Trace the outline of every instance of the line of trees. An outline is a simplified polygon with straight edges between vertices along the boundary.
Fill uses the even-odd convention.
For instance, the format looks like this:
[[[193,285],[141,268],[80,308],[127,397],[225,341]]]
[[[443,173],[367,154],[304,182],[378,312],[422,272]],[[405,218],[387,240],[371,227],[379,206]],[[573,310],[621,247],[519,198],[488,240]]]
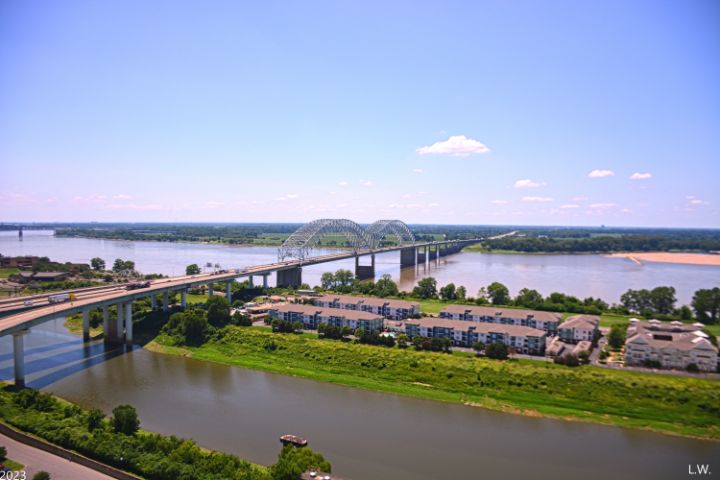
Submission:
[[[677,250],[709,252],[720,250],[720,234],[705,233],[676,232],[659,234],[635,234],[593,235],[585,237],[561,238],[555,238],[544,236],[505,237],[484,242],[484,246],[490,250],[507,250],[531,253],[542,252],[578,253],[605,252],[634,251],[666,251]]]

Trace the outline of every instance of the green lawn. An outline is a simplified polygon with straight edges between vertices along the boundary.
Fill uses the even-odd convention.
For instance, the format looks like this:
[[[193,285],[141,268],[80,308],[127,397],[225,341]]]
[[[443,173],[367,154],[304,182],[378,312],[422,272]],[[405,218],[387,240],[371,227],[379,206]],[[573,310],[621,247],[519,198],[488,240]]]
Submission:
[[[6,279],[10,276],[16,274],[20,272],[20,270],[16,268],[0,268],[0,279]]]
[[[627,371],[619,371],[588,366],[573,369],[548,362],[526,361],[495,361],[470,355],[453,355],[371,346],[313,338],[309,335],[275,334],[266,329],[234,327],[227,327],[219,337],[198,348],[173,347],[169,338],[161,335],[147,347],[154,350],[172,354],[189,355],[197,359],[291,375],[367,389],[483,407],[507,412],[578,420],[643,429],[686,436],[720,439],[720,389],[717,382],[698,378],[664,376]]]
[[[14,472],[24,470],[25,466],[22,464],[14,461],[10,459],[7,459],[0,463],[3,463],[5,467]]]

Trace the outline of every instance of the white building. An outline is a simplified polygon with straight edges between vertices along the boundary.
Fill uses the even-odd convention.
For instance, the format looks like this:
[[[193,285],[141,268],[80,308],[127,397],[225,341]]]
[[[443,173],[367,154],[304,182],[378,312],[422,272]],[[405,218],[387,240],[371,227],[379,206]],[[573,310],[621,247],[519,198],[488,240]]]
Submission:
[[[525,326],[545,331],[550,335],[556,334],[561,319],[561,315],[557,313],[551,312],[481,306],[449,305],[440,312],[440,317],[448,319],[457,320],[520,326]]]
[[[627,331],[627,337],[625,345],[625,364],[630,365],[645,365],[647,361],[658,362],[663,368],[680,369],[685,369],[691,364],[696,365],[700,371],[713,372],[718,369],[718,348],[711,343],[707,335],[696,325],[686,325],[676,321],[667,323],[654,320],[643,322],[633,319]]]
[[[347,310],[332,308],[323,308],[315,306],[298,304],[286,304],[284,305],[273,305],[269,310],[269,314],[271,318],[289,322],[301,322],[306,329],[317,329],[321,323],[337,327],[348,327],[353,331],[359,327],[366,331],[381,331],[383,327],[384,318],[380,315],[362,311]]]
[[[328,294],[314,299],[314,304],[321,307],[363,311],[375,314],[381,315],[385,318],[393,320],[402,320],[419,314],[419,303],[401,300],[341,295]]]
[[[560,325],[558,331],[560,339],[565,342],[574,343],[582,341],[587,341],[592,342],[599,333],[599,317],[594,315],[575,315],[570,317]]]

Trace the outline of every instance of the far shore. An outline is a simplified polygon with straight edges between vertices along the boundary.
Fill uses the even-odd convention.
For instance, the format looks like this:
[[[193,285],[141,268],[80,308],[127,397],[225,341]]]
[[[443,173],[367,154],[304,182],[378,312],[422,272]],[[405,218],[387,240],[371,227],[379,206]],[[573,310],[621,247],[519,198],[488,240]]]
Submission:
[[[694,253],[670,252],[627,252],[623,253],[614,253],[606,256],[610,258],[626,258],[641,265],[643,261],[652,262],[673,263],[699,265],[720,266],[720,255],[716,254]]]

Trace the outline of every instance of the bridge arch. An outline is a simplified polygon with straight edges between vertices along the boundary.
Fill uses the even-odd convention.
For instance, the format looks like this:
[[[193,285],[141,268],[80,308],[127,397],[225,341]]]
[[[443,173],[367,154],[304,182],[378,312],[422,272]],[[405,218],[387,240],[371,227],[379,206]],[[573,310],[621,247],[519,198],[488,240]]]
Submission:
[[[415,237],[407,225],[403,222],[399,220],[378,220],[367,227],[366,231],[371,244],[371,248],[377,248],[383,239],[389,236],[393,236],[397,237],[400,243],[415,243]]]
[[[354,250],[365,249],[371,249],[371,242],[368,237],[365,230],[358,224],[348,219],[319,219],[308,223],[302,226],[288,237],[283,243],[279,249],[278,256],[281,261],[289,257],[303,259],[311,248],[316,247],[319,243],[323,235],[330,234],[339,234],[343,235]]]

